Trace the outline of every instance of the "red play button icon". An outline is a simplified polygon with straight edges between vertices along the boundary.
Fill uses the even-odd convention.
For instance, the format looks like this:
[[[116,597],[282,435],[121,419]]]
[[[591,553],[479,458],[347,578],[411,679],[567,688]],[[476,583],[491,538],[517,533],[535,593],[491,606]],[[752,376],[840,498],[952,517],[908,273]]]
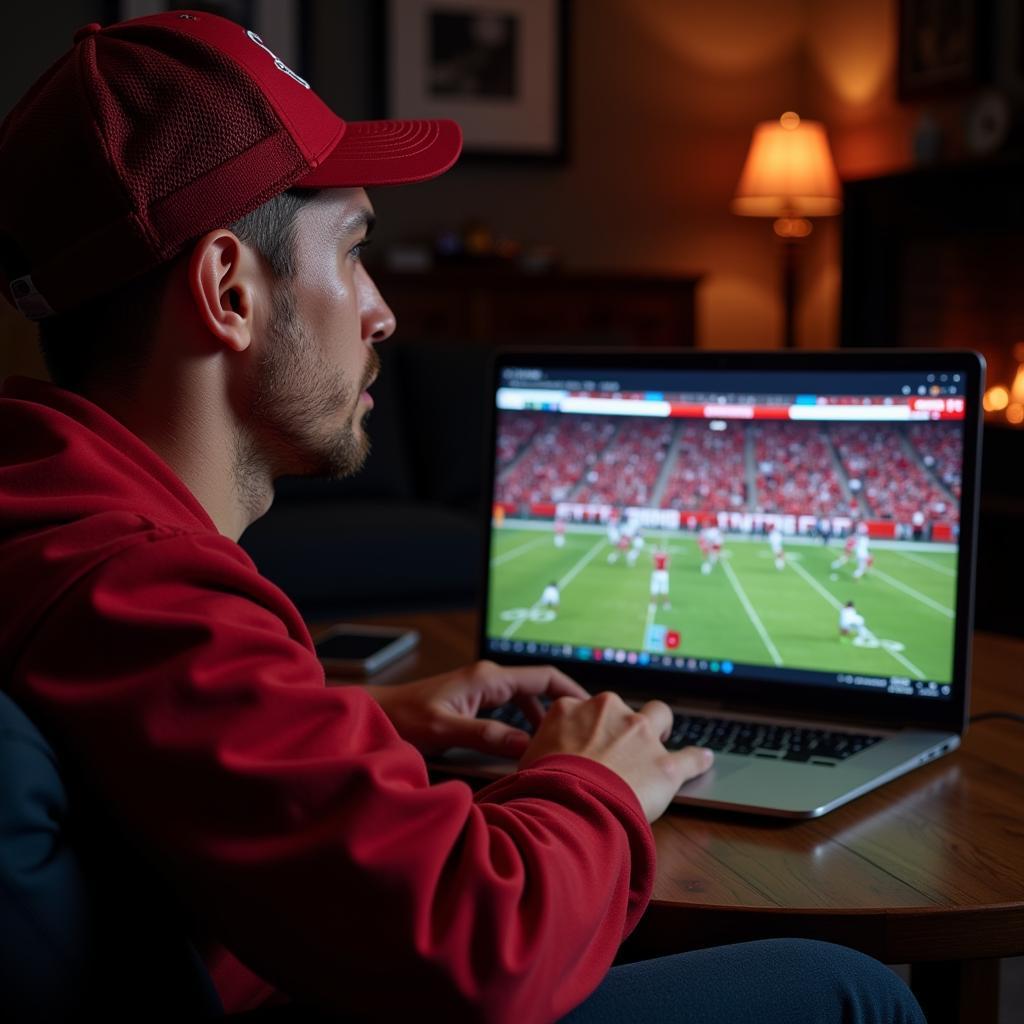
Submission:
[[[681,639],[680,632],[673,630],[667,632],[665,641],[667,649],[678,649]]]

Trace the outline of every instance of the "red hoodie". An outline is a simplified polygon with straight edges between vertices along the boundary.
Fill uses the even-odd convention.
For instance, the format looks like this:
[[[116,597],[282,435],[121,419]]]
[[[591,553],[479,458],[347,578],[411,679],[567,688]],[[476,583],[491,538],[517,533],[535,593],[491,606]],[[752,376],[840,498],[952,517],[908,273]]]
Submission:
[[[288,597],[263,578],[239,545],[220,535],[199,502],[165,463],[115,419],[83,398],[38,381],[10,379],[0,393],[0,677],[128,832],[172,880],[207,929],[197,939],[227,1011],[243,1010],[280,992],[349,1012],[386,1017],[432,1008],[442,1017],[524,1022],[557,1019],[597,987],[650,896],[654,856],[650,830],[632,792],[616,774],[589,759],[555,754],[476,793],[459,781],[430,786],[422,755],[400,738],[378,705],[361,688],[327,687],[305,626]]]

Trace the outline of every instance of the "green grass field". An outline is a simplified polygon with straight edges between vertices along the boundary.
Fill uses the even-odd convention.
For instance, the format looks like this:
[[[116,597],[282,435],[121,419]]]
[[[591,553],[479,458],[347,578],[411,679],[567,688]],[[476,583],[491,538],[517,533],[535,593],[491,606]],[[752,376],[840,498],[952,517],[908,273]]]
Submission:
[[[951,681],[956,554],[947,545],[872,546],[874,565],[861,580],[853,580],[854,561],[835,571],[829,565],[841,553],[841,544],[787,544],[787,567],[776,570],[767,542],[726,537],[722,559],[710,575],[701,575],[697,537],[684,533],[664,535],[670,555],[671,609],[650,610],[649,594],[654,534],[648,536],[635,566],[606,561],[612,549],[603,533],[568,531],[564,548],[555,548],[551,530],[522,529],[512,525],[496,531],[491,556],[489,635],[496,638],[605,647],[844,673]],[[852,599],[872,636],[866,645],[838,640],[838,608]],[[644,645],[652,624],[680,632],[680,648],[668,652]],[[544,586],[553,581],[560,585],[561,603],[555,619],[538,605]]]

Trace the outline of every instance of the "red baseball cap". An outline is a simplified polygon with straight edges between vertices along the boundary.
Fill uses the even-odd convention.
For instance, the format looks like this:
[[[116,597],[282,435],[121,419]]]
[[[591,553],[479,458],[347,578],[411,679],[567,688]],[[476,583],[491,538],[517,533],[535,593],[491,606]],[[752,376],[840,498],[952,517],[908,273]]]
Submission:
[[[171,11],[110,25],[89,24],[75,33],[73,47],[38,80],[0,126],[0,282],[7,299],[33,320],[70,310],[169,260],[206,231],[230,224],[289,187],[356,187],[403,184],[429,179],[451,168],[462,149],[459,125],[447,120],[345,122],[253,32],[220,16],[198,11]]]

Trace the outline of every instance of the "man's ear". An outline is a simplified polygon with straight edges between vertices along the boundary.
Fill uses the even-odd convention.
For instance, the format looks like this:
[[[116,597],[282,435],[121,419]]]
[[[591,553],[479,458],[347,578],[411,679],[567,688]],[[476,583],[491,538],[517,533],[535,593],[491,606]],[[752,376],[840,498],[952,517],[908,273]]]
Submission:
[[[260,267],[255,255],[229,230],[222,228],[209,232],[195,243],[188,266],[188,285],[194,301],[196,313],[203,325],[215,339],[236,352],[245,351],[251,343],[254,331],[255,301]]]

